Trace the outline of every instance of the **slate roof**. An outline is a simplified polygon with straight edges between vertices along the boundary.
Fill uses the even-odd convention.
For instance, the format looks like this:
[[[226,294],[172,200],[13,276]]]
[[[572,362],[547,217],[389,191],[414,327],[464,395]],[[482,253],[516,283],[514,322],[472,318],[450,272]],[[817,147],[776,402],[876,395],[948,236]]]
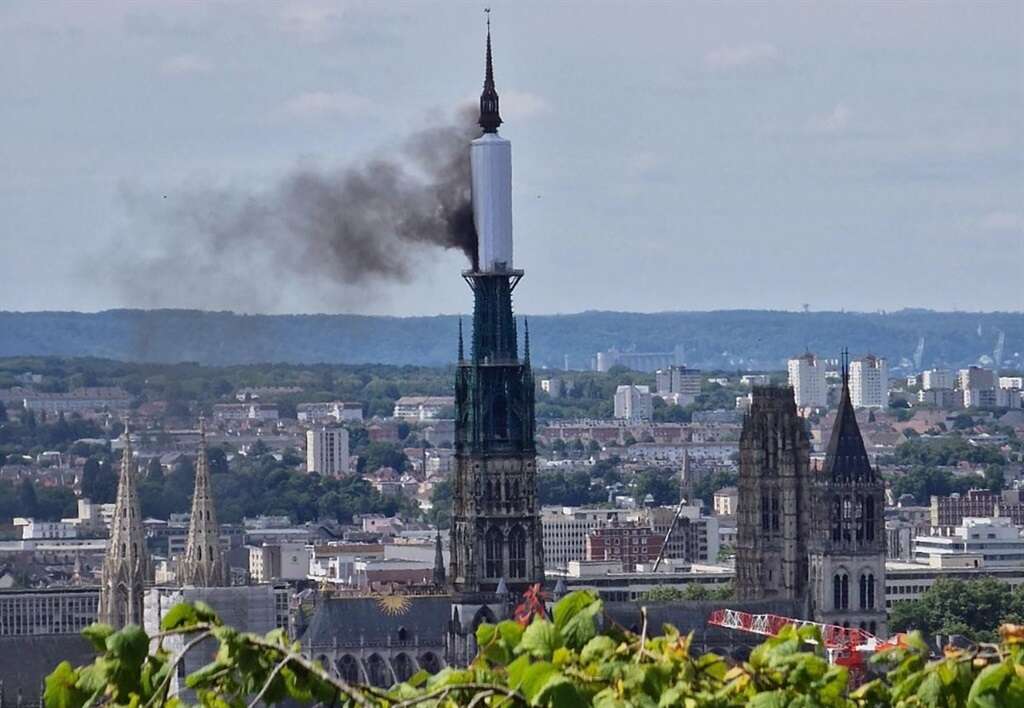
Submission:
[[[38,705],[41,687],[46,676],[54,670],[61,661],[66,660],[75,666],[91,663],[95,656],[95,652],[90,642],[77,634],[62,635],[12,636],[0,637],[0,681],[4,705],[15,705],[20,694],[23,705]]]
[[[841,400],[827,449],[823,472],[824,477],[834,482],[869,482],[874,480],[874,473],[870,464],[856,418],[846,379],[844,378]]]
[[[418,639],[421,644],[443,645],[451,612],[451,597],[446,595],[428,596],[345,597],[324,599],[317,607],[301,640],[303,647],[349,642],[362,642],[368,645],[379,645],[399,641],[399,631],[404,629],[408,640]]]

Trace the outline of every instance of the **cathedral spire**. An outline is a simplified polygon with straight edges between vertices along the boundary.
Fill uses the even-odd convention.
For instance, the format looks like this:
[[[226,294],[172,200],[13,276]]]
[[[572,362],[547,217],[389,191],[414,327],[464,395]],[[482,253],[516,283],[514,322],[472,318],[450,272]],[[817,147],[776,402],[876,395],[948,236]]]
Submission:
[[[463,361],[465,357],[464,356],[463,333],[462,320],[460,316],[458,324],[458,361]]]
[[[123,438],[123,446],[117,494],[109,541],[103,564],[99,609],[99,620],[118,628],[130,623],[141,625],[143,621],[143,598],[145,585],[150,579],[150,560],[146,550],[139,499],[137,491],[137,470],[131,443],[129,429],[126,422]]]
[[[205,420],[200,417],[200,442],[196,459],[196,473],[189,532],[185,555],[180,568],[179,578],[183,584],[204,587],[218,587],[226,585],[223,561],[219,541],[220,531],[215,512],[210,479],[205,430]]]
[[[443,587],[446,585],[446,573],[443,555],[442,538],[438,529],[435,541],[435,556],[433,572],[433,582],[436,587]]]
[[[483,133],[497,133],[499,127],[503,122],[499,114],[499,98],[495,86],[493,71],[490,28],[490,8],[485,9],[487,16],[486,63],[484,85],[480,100],[480,111],[479,124],[483,129]]]

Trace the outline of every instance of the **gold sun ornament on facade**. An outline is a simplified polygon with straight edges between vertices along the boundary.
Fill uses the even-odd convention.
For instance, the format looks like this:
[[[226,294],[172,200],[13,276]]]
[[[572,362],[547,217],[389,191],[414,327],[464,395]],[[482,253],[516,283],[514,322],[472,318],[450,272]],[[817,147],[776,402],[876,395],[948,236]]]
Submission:
[[[401,595],[390,594],[379,597],[377,601],[378,606],[381,612],[390,615],[395,616],[404,614],[408,612],[411,604],[408,597]]]

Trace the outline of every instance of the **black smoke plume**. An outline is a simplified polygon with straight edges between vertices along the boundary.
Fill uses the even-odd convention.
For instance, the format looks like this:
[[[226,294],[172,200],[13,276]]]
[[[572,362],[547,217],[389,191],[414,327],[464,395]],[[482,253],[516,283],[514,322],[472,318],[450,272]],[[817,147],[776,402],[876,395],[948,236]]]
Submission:
[[[298,167],[265,189],[221,188],[195,184],[166,196],[125,191],[133,232],[141,239],[125,252],[125,263],[116,263],[115,277],[133,303],[145,306],[205,306],[213,305],[244,310],[267,308],[270,298],[255,293],[269,287],[286,289],[298,279],[320,281],[341,288],[384,280],[408,281],[431,248],[458,249],[474,268],[477,263],[477,237],[472,215],[468,142],[480,132],[467,111],[460,111],[455,122],[414,133],[396,152],[338,168]],[[253,288],[252,278],[265,281],[268,276],[274,280]]]

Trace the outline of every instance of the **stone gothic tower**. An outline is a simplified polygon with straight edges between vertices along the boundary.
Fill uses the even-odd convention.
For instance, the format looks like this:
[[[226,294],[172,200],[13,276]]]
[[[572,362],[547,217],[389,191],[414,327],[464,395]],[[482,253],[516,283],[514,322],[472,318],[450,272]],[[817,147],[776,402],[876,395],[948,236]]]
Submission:
[[[208,463],[204,421],[200,420],[200,443],[197,454],[195,482],[188,539],[184,557],[179,568],[179,579],[182,584],[200,587],[219,587],[227,585],[224,560],[220,546],[220,531],[215,511]]]
[[[803,420],[798,416],[792,387],[763,386],[754,388],[751,407],[744,419],[740,442],[740,470],[738,488],[736,584],[737,595],[740,600],[770,599],[804,601],[807,581],[807,540],[810,529],[809,464],[810,444]]]
[[[886,537],[884,525],[884,481],[871,467],[855,415],[848,384],[847,362],[844,357],[842,396],[829,442],[824,467],[813,475],[814,508],[809,560],[811,609],[814,621],[859,627],[875,634],[886,635],[885,581]]]
[[[136,486],[137,471],[127,425],[123,437],[124,443],[114,515],[112,520],[109,543],[103,564],[99,606],[99,620],[118,629],[129,623],[143,625],[143,607],[145,587],[152,577],[150,558],[146,550],[140,504]]]
[[[529,358],[529,333],[525,332],[523,358],[519,357],[517,330],[512,308],[512,294],[524,272],[512,268],[511,209],[511,143],[496,133],[501,124],[488,29],[484,88],[480,102],[480,125],[484,133],[470,145],[474,220],[479,240],[478,257],[473,269],[462,274],[473,291],[474,301],[471,353],[466,359],[460,325],[459,356],[455,386],[456,427],[455,436],[455,467],[449,579],[465,625],[490,601],[502,583],[513,598],[544,578],[542,536],[537,504],[534,431],[534,384]]]

